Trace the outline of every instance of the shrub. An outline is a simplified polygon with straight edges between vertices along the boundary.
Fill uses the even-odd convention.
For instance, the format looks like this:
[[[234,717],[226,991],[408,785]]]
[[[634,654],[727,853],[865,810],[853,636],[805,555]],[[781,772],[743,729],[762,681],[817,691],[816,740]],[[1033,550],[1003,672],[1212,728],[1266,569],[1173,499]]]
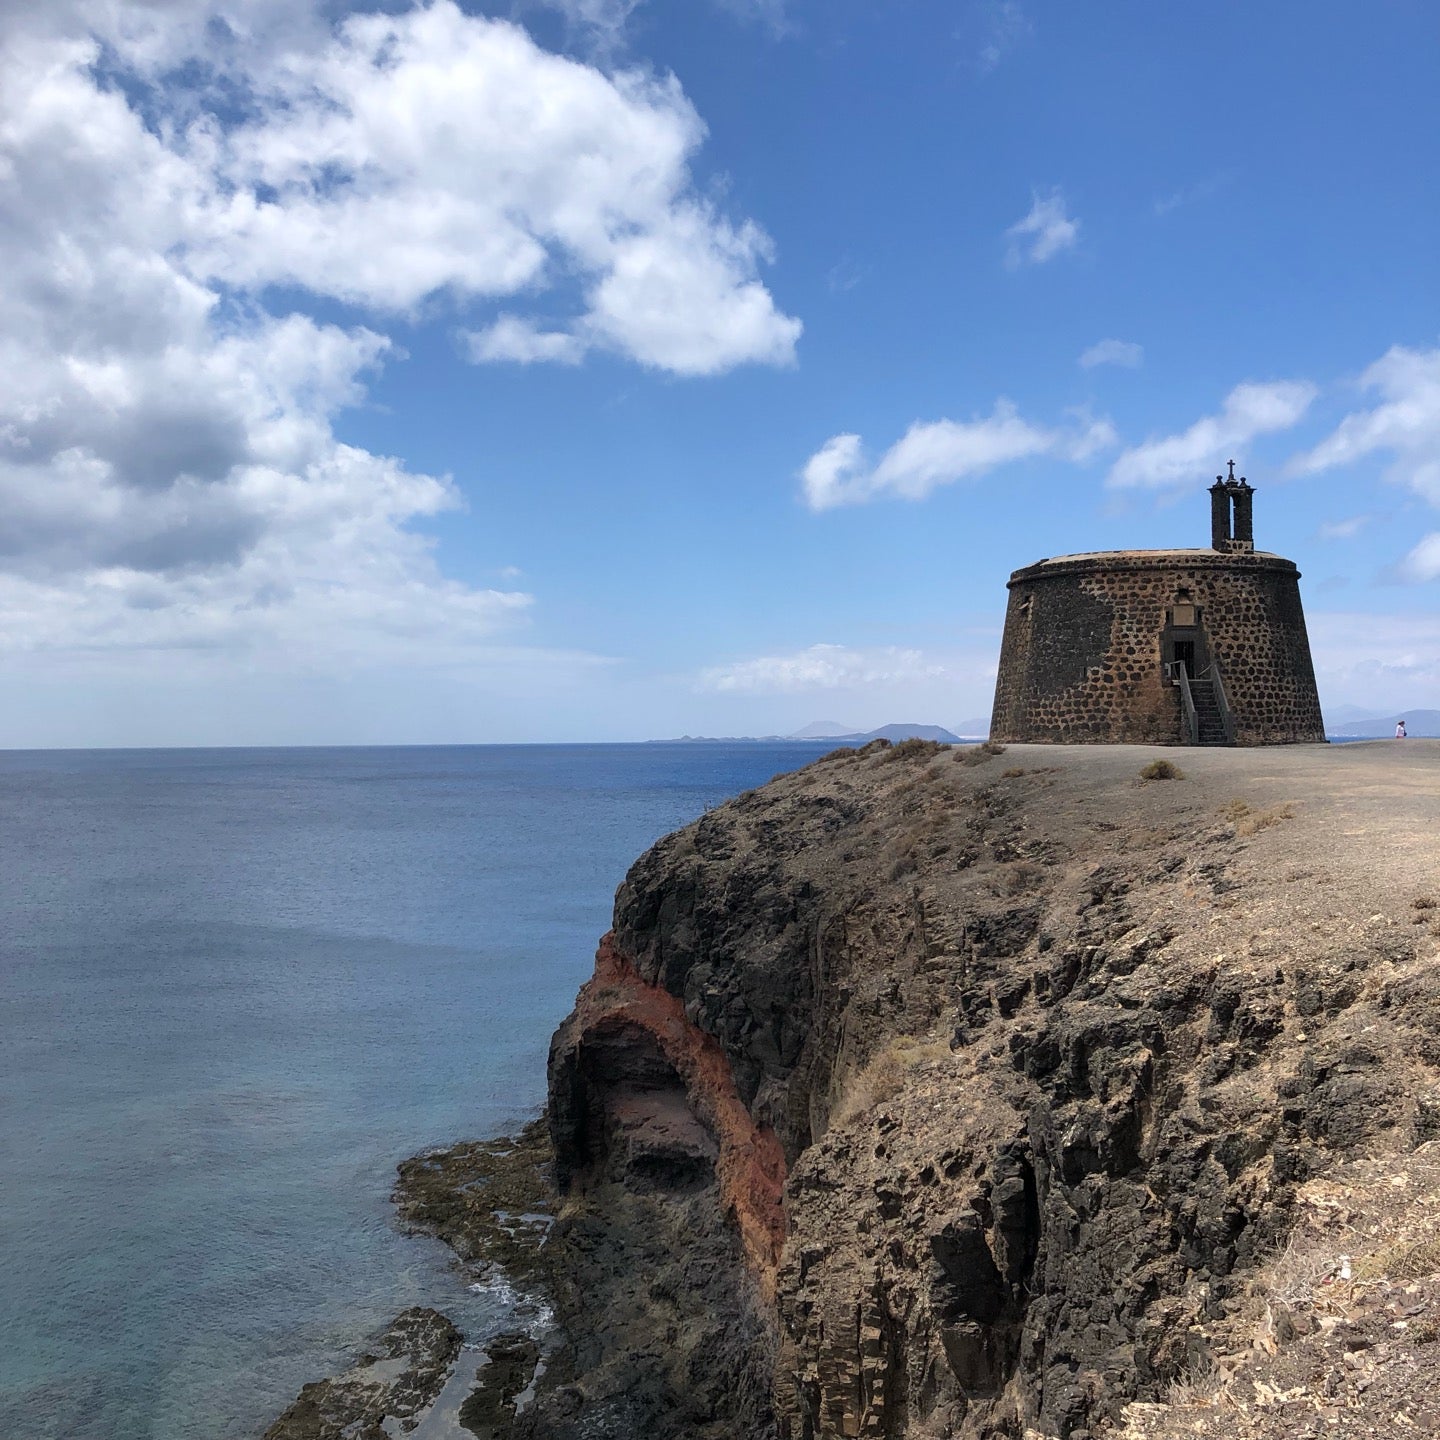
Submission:
[[[1009,866],[1004,873],[1003,884],[1008,893],[1015,895],[1026,893],[1034,889],[1044,873],[1043,867],[1026,860],[1021,860]]]
[[[1141,781],[1177,779],[1185,778],[1183,773],[1178,766],[1167,760],[1158,759],[1151,762],[1141,769],[1139,773]]]
[[[913,737],[899,741],[891,747],[886,759],[891,761],[933,756],[942,748],[939,742]]]
[[[1005,752],[1006,746],[987,740],[977,745],[969,745],[956,748],[954,752],[954,758],[957,763],[969,766],[977,765]]]

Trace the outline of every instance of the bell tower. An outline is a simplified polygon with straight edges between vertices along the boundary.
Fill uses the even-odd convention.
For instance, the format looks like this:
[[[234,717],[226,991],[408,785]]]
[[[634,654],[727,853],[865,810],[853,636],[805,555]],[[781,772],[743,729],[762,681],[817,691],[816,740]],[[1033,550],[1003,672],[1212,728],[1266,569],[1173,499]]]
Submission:
[[[1253,527],[1253,488],[1243,476],[1236,480],[1235,463],[1232,459],[1228,464],[1229,476],[1216,476],[1216,482],[1210,489],[1211,503],[1212,549],[1220,553],[1253,553],[1255,549]]]

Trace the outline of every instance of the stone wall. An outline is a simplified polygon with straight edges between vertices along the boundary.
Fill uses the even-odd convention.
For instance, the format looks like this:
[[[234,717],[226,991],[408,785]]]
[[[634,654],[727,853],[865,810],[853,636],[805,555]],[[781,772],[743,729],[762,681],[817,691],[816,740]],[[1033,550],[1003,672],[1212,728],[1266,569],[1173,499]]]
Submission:
[[[1090,554],[1043,561],[1012,574],[991,731],[992,740],[1014,742],[1183,743],[1183,722],[1178,688],[1165,681],[1161,640],[1169,611],[1185,593],[1200,610],[1201,650],[1218,661],[1239,745],[1321,741],[1325,738],[1294,563],[1271,554],[1178,550]]]

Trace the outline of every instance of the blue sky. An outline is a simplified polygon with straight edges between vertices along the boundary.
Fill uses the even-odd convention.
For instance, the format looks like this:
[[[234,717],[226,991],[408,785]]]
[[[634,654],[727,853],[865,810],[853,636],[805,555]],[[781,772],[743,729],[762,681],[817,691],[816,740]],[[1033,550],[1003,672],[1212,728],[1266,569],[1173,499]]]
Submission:
[[[575,0],[350,7],[288,0],[0,0],[0,745],[555,741],[791,731],[810,721],[956,723],[988,712],[1009,570],[1065,551],[1207,543],[1206,484],[1232,455],[1257,488],[1257,542],[1298,561],[1326,711],[1440,707],[1440,235],[1435,187],[1440,25],[1426,2],[1083,6],[1030,0]]]

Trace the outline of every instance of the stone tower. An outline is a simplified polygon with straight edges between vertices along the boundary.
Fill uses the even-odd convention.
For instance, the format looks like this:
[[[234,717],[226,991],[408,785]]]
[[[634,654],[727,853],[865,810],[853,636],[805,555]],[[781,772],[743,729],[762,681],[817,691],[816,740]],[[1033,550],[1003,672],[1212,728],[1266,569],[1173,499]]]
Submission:
[[[1258,745],[1324,741],[1325,737],[1294,563],[1253,546],[1253,488],[1231,470],[1211,487],[1211,548],[1088,553],[1043,560],[1012,573],[991,728],[991,740],[1004,742]]]

